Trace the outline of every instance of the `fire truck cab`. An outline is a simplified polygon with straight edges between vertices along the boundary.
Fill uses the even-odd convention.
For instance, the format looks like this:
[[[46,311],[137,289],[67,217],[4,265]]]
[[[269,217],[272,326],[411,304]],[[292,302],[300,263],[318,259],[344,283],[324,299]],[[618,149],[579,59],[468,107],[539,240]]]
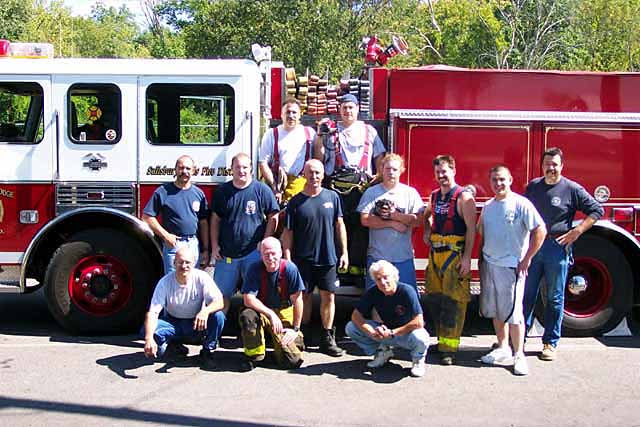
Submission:
[[[251,153],[254,163],[259,139],[261,74],[256,63],[246,60],[134,60],[90,59],[21,59],[0,57],[0,190],[0,292],[30,293],[43,285],[50,311],[64,327],[76,332],[119,331],[136,327],[141,323],[154,286],[162,274],[161,255],[150,230],[140,219],[141,211],[157,186],[173,179],[175,161],[182,154],[190,155],[198,163],[194,181],[202,187],[211,187],[230,178],[230,159],[238,152]]]

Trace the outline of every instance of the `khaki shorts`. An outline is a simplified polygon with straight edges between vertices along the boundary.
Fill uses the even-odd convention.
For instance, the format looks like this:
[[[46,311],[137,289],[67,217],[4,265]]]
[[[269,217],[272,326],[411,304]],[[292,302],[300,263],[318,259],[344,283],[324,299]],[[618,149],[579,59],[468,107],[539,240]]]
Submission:
[[[525,274],[516,275],[516,268],[502,267],[483,261],[481,265],[481,275],[480,312],[483,317],[490,318],[495,318],[505,323],[514,324],[524,324],[523,305],[523,301],[525,278]]]

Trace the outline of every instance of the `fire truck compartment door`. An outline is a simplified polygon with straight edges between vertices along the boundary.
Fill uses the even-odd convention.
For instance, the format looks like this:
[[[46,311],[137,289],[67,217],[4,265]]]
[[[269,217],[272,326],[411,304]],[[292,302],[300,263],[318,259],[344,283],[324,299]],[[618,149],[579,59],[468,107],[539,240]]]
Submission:
[[[136,180],[137,138],[137,76],[60,75],[53,78],[54,107],[58,114],[58,157],[60,181],[98,181],[105,182],[126,181],[131,182]]]
[[[55,117],[52,110],[51,83],[49,77],[41,76],[0,75],[0,99],[3,107],[8,109],[0,113],[0,158],[2,166],[0,170],[0,182],[51,182],[53,178],[55,163],[54,159]]]

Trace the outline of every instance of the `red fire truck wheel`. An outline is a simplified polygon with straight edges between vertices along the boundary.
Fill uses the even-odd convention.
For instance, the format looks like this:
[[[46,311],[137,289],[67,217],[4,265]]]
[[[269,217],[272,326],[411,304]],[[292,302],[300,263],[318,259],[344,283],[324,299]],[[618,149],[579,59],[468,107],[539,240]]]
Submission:
[[[103,229],[94,229],[80,232],[72,236],[70,240],[58,248],[51,259],[45,275],[45,293],[50,310],[58,322],[67,329],[74,332],[121,332],[134,329],[140,325],[150,298],[154,279],[150,276],[153,268],[142,248],[133,238],[117,230]]]
[[[624,317],[631,312],[633,297],[633,277],[631,269],[622,251],[613,242],[594,234],[582,235],[575,244],[574,251],[574,264],[570,270],[565,291],[565,305],[563,325],[563,335],[570,336],[597,336],[609,331],[617,326]],[[537,318],[542,320],[542,304],[538,305],[536,312]]]

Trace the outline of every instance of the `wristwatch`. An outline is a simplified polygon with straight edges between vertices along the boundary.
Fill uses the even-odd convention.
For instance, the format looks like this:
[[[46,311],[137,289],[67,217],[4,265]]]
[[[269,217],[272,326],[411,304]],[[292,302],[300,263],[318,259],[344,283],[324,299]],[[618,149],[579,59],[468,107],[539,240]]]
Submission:
[[[390,334],[391,338],[395,338],[395,334],[392,328],[390,331]]]
[[[293,330],[296,332],[299,332],[300,330],[301,329],[297,326],[293,326]]]

